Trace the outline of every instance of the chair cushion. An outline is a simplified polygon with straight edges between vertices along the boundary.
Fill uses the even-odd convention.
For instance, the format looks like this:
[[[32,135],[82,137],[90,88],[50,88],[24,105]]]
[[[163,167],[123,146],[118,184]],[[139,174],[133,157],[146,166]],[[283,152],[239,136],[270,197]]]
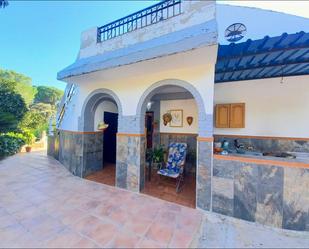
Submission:
[[[158,171],[157,170],[157,174],[164,175],[162,176],[167,176],[173,178],[177,178],[179,176],[179,172],[176,172],[172,169],[164,168],[166,169],[162,169]]]
[[[176,172],[179,173],[180,167],[180,166],[184,164],[186,156],[187,143],[171,143],[169,146],[169,151],[168,158],[166,166],[169,170],[173,169],[175,173]]]

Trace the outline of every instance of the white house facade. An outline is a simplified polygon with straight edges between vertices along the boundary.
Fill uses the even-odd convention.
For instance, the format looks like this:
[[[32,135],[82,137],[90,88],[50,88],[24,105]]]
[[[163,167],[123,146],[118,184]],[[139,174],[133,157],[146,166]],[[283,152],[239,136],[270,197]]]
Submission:
[[[104,169],[104,161],[115,164],[115,186],[135,192],[142,191],[145,185],[146,150],[162,145],[166,147],[172,142],[184,142],[195,156],[189,170],[196,176],[196,208],[281,228],[297,230],[309,230],[309,124],[309,19],[264,10],[216,4],[216,1],[193,1],[167,0],[98,28],[92,28],[82,33],[80,50],[75,62],[58,73],[58,79],[65,81],[67,86],[57,117],[56,131],[49,138],[49,155],[55,157],[75,175],[82,177]],[[166,123],[162,116],[168,112],[176,116],[175,123]],[[229,142],[226,154],[213,148],[220,143]],[[102,121],[110,126],[104,132],[98,128]],[[237,143],[245,147],[244,151],[238,150]],[[278,152],[288,157],[278,157]]]

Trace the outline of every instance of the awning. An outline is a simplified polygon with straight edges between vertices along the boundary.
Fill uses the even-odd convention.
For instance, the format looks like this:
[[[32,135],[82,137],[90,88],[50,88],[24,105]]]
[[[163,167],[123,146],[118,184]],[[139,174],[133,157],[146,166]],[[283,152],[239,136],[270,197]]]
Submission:
[[[280,77],[303,75],[309,75],[309,33],[303,32],[304,31],[294,34],[287,34],[285,33],[277,37],[269,37],[267,36],[262,39],[252,41],[250,39],[245,42],[237,44],[233,43],[229,45],[219,45],[215,78],[215,83],[247,80]]]

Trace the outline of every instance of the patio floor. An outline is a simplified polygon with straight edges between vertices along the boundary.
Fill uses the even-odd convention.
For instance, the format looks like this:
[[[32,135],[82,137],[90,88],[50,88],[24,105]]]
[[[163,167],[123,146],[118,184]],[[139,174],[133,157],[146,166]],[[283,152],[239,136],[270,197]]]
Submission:
[[[178,194],[176,191],[176,185],[175,179],[171,179],[167,177],[161,177],[161,180],[156,170],[152,171],[151,181],[150,182],[146,176],[145,187],[142,191],[142,193],[168,201],[175,203],[193,208],[195,208],[195,195],[196,197],[195,191],[196,187],[195,182],[196,182],[194,174],[186,174],[184,184],[181,191]]]
[[[103,247],[138,247],[142,248],[157,247],[257,247],[277,247],[282,248],[309,247],[309,233],[301,232],[295,232],[265,227],[252,223],[204,212],[168,202],[142,194],[137,194],[106,185],[72,176],[62,165],[55,160],[46,156],[42,151],[32,153],[22,153],[1,161],[0,168],[0,247],[19,247],[26,248],[41,247],[58,248],[71,247],[80,248]]]
[[[182,190],[176,194],[175,179],[170,179],[166,177],[159,177],[156,170],[152,170],[151,181],[148,180],[148,176],[146,174],[145,187],[142,191],[142,193],[164,200],[168,201],[189,207],[195,208],[195,187],[196,189],[195,180],[195,175],[191,174],[187,174],[185,177],[185,181]],[[105,164],[102,170],[89,175],[86,179],[100,183],[106,184],[111,186],[115,186],[115,164]]]
[[[99,171],[94,173],[87,176],[86,179],[100,183],[106,184],[111,186],[115,186],[115,164],[107,163],[105,165],[104,163],[103,169]]]
[[[132,247],[188,247],[197,232],[202,220],[202,212],[147,196],[130,192],[106,185],[86,180],[73,176],[57,161],[48,157],[41,152],[21,153],[0,162],[0,247]]]

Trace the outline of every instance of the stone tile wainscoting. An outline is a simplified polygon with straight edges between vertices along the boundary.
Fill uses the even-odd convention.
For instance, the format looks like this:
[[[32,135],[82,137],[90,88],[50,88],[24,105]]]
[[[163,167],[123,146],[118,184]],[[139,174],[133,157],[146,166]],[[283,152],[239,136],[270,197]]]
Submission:
[[[103,132],[76,132],[60,130],[56,132],[54,136],[49,136],[48,141],[48,155],[52,156],[58,160],[73,174],[80,177],[84,177],[103,168]]]
[[[198,138],[198,145],[197,168],[197,172],[196,195],[196,204],[198,208],[205,210],[210,211],[211,207],[211,192],[212,170],[213,147],[212,139],[204,138]]]
[[[309,231],[309,172],[309,168],[288,167],[277,166],[271,161],[267,164],[253,163],[227,159],[223,159],[224,156],[214,156],[213,172],[212,187],[213,185],[212,196],[212,210],[218,213],[246,220],[280,228],[304,231]]]
[[[116,180],[116,186],[122,188],[137,192],[144,188],[145,174],[145,136],[142,134],[125,134],[117,133],[117,145]]]

